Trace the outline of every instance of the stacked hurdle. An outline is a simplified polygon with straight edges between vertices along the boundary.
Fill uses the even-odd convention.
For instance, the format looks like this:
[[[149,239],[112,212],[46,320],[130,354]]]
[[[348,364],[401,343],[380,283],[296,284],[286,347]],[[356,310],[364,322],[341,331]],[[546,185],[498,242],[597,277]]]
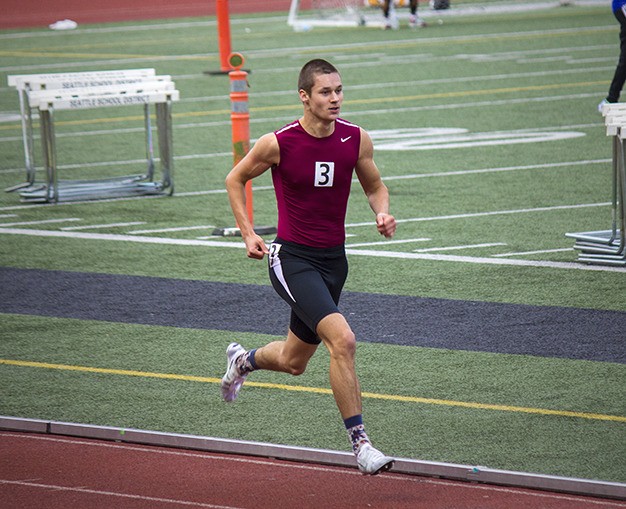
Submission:
[[[608,230],[576,233],[569,233],[565,235],[576,239],[575,248],[580,251],[578,260],[585,263],[607,265],[626,266],[626,234],[626,104],[616,103],[603,105],[602,112],[605,122],[607,136],[611,136],[613,144],[612,167],[612,228]]]
[[[10,192],[19,190],[23,202],[53,202],[173,193],[173,158],[172,145],[171,102],[179,100],[179,93],[169,76],[157,76],[153,68],[128,70],[8,76],[8,85],[16,88],[19,96],[26,174],[26,181],[5,190]],[[146,136],[146,150],[147,168],[145,174],[102,179],[72,181],[59,179],[53,114],[57,111],[143,105]],[[33,123],[34,113],[39,117],[45,179],[37,183],[36,174]],[[150,105],[154,105],[156,113],[158,144],[162,174],[161,181],[154,181],[155,162],[150,111]]]

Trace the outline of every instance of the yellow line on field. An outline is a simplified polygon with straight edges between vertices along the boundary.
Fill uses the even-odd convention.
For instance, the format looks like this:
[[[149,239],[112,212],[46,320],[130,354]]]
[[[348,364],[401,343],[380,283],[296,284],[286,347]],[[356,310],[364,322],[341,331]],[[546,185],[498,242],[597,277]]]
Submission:
[[[470,97],[480,95],[491,95],[507,93],[518,93],[575,87],[604,86],[610,84],[608,80],[536,85],[521,87],[498,88],[422,94],[414,95],[346,100],[343,104],[348,105],[371,104],[382,104],[390,102],[413,101],[461,97]],[[131,121],[144,121],[144,115],[129,116],[75,120],[69,121],[56,121],[55,125],[74,125],[97,124]],[[219,109],[219,110],[172,113],[173,118],[184,118],[220,115],[227,119],[230,114],[230,109]],[[251,113],[284,110],[301,110],[301,104],[296,103],[287,105],[276,105],[250,108]],[[0,126],[0,130],[21,129],[21,124]]]
[[[487,410],[502,411],[577,418],[608,421],[622,422],[626,423],[626,417],[621,416],[592,413],[524,407],[505,405],[499,405],[430,398],[362,392],[362,398],[385,400],[401,402],[458,407]],[[0,364],[16,366],[105,374],[174,380],[217,384],[221,382],[219,378],[188,375],[161,373],[82,366],[4,359],[0,359]],[[311,387],[247,381],[246,385],[250,387],[312,393],[317,394],[332,395],[332,391],[327,388]]]

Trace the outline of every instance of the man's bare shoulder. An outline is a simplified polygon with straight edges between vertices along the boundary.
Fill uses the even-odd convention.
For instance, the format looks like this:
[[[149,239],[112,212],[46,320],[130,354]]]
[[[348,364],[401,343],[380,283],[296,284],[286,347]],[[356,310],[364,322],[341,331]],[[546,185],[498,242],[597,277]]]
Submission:
[[[255,143],[253,149],[255,154],[258,158],[273,164],[278,162],[279,153],[280,153],[278,141],[274,132],[263,134]]]

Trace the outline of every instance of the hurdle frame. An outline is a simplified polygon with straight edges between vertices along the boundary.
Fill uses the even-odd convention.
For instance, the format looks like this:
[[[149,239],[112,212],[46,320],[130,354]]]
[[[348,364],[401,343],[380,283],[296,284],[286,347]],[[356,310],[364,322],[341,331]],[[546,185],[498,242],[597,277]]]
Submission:
[[[587,232],[567,233],[567,237],[577,239],[574,248],[580,251],[578,261],[591,264],[626,266],[626,104],[620,103],[604,104],[602,111],[605,121],[606,135],[612,137],[611,215],[612,221],[611,229]]]
[[[26,173],[26,181],[5,190],[9,192],[20,190],[21,200],[31,202],[54,202],[81,199],[99,199],[111,197],[169,193],[173,195],[173,161],[171,115],[171,103],[179,99],[179,94],[169,76],[156,76],[155,69],[135,69],[131,70],[8,76],[8,83],[17,89],[19,97]],[[145,174],[132,176],[93,180],[59,181],[58,173],[54,120],[54,110],[70,110],[143,104],[147,168]],[[37,111],[40,119],[41,141],[45,174],[45,183],[37,184],[34,146],[33,111]],[[150,109],[151,104],[155,105],[158,141],[162,173],[162,180],[154,183],[155,161]]]

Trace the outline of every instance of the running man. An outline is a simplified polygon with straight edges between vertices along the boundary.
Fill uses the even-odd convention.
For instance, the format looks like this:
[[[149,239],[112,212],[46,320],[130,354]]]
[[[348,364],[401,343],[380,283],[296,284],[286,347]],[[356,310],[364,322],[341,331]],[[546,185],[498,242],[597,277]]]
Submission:
[[[291,307],[291,319],[286,339],[272,342],[260,348],[248,351],[236,342],[227,347],[227,370],[220,385],[224,401],[234,401],[250,371],[262,369],[301,375],[322,342],[330,353],[329,375],[332,392],[348,433],[359,469],[365,474],[374,475],[391,468],[394,460],[373,447],[363,427],[360,385],[355,370],[356,338],[348,323],[337,307],[348,270],[345,252],[345,216],[354,170],[374,213],[378,232],[389,239],[396,231],[396,220],[389,212],[389,195],[373,158],[373,144],[367,132],[339,117],[343,98],[342,79],[337,69],[325,60],[313,59],[302,67],[297,85],[304,112],[300,119],[261,137],[249,152],[227,175],[226,184],[231,207],[245,243],[248,257],[260,260],[268,254],[270,279],[275,290]],[[245,184],[271,168],[279,213],[277,237],[269,247],[255,232],[246,212]]]

